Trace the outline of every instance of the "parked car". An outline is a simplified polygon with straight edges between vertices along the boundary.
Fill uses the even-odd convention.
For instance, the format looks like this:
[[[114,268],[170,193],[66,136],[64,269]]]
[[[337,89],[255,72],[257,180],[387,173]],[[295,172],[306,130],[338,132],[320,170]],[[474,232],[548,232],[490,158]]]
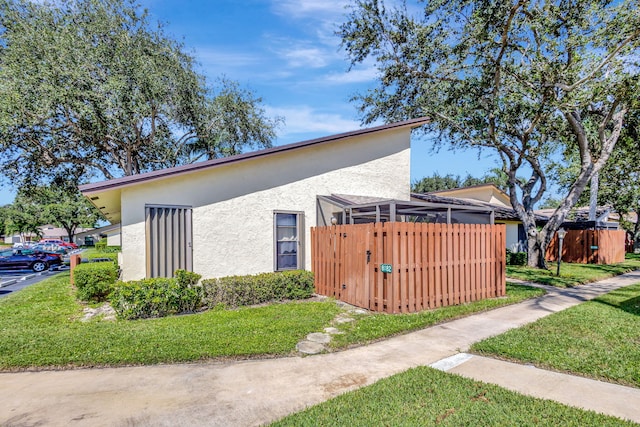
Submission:
[[[30,269],[36,272],[42,272],[53,266],[58,266],[62,265],[62,256],[58,254],[47,253],[36,251],[29,249],[9,249],[0,251],[0,269],[22,270],[26,269]]]
[[[28,249],[38,252],[51,253],[65,255],[69,253],[73,249],[68,246],[61,246],[56,244],[44,243],[39,243],[34,245],[29,246]]]
[[[60,246],[73,248],[71,249],[78,249],[78,245],[72,242],[68,242],[58,239],[43,239],[38,243],[47,244],[54,244]]]

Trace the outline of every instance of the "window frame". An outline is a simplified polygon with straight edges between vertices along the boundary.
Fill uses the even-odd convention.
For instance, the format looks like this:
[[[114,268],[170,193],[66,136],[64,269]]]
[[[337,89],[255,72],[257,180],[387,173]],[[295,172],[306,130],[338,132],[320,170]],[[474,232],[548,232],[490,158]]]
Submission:
[[[273,210],[273,268],[275,272],[295,270],[304,268],[304,235],[305,231],[304,224],[304,211],[282,210]],[[279,268],[278,261],[278,243],[283,242],[278,240],[278,231],[279,227],[277,221],[279,214],[288,215],[295,215],[296,225],[295,223],[296,233],[296,263],[295,267],[291,267]],[[286,242],[293,242],[290,240],[286,240]]]

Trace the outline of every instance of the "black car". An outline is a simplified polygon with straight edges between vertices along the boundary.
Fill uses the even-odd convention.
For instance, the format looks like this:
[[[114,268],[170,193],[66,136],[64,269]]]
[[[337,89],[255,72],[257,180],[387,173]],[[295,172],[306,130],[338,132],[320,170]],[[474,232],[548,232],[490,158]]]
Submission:
[[[10,249],[0,251],[0,269],[4,269],[21,270],[30,269],[36,272],[42,272],[53,266],[57,266],[62,265],[62,259],[61,255],[31,250],[29,249]]]

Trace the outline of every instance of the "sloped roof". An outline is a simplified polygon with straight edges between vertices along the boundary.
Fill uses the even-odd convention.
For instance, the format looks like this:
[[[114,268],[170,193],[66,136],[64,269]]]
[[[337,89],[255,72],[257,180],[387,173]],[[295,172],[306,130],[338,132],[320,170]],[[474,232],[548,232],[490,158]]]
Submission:
[[[490,208],[494,210],[495,220],[512,221],[520,221],[520,219],[516,212],[511,208],[507,208],[490,203],[481,201],[462,198],[442,196],[433,193],[412,193],[411,197],[415,199],[433,203],[440,203],[461,206],[479,207]],[[541,215],[535,214],[536,221],[546,221],[547,217]]]
[[[299,150],[340,141],[350,138],[364,136],[371,134],[399,129],[413,129],[429,122],[429,118],[423,117],[410,120],[333,135],[241,154],[222,158],[185,165],[94,183],[79,186],[80,191],[104,214],[111,223],[119,222],[121,218],[120,193],[123,188],[172,177],[184,175],[205,170],[209,170],[228,165],[259,158],[266,158],[288,151]]]

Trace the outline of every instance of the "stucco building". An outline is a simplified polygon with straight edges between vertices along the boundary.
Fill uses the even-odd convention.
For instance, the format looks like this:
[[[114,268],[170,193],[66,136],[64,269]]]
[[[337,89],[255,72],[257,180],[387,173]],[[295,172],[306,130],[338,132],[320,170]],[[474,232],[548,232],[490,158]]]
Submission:
[[[427,119],[421,118],[272,148],[138,175],[85,185],[79,188],[112,223],[121,223],[121,266],[124,280],[134,280],[146,277],[171,276],[176,268],[191,269],[206,278],[303,268],[310,269],[310,227],[318,224],[319,195],[345,194],[410,201],[410,143],[411,129],[426,123]]]

